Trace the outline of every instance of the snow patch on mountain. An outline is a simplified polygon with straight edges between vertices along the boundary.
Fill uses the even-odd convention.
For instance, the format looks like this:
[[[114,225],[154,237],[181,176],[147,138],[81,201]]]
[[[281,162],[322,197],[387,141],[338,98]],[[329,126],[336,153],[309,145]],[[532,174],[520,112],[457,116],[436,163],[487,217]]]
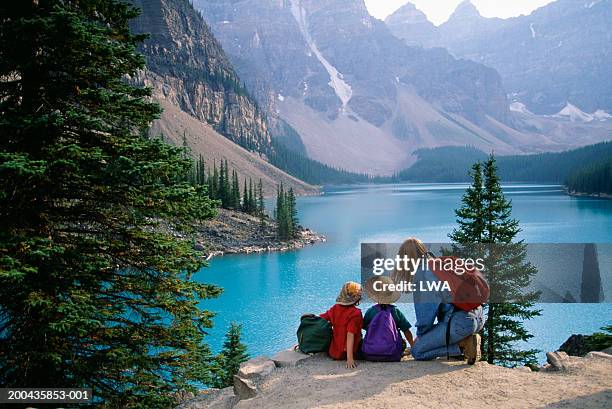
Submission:
[[[509,109],[514,112],[517,112],[528,115],[533,115],[533,113],[527,109],[526,105],[518,101],[514,101],[509,105]]]
[[[291,0],[291,12],[298,24],[299,28],[311,51],[327,71],[330,77],[330,82],[328,83],[342,102],[343,110],[352,96],[352,88],[344,79],[343,75],[324,57],[317,47],[309,33],[306,22],[306,14],[304,9],[301,4],[301,0]]]
[[[536,37],[536,31],[535,31],[533,23],[530,23],[529,27],[530,29],[532,38],[535,39]]]
[[[601,109],[600,109],[598,110],[597,110],[592,114],[593,118],[600,121],[604,121],[612,119],[612,115],[611,115],[607,112]]]
[[[568,119],[573,122],[590,122],[594,120],[593,115],[587,113],[581,110],[577,107],[568,102],[563,109],[553,116]]]

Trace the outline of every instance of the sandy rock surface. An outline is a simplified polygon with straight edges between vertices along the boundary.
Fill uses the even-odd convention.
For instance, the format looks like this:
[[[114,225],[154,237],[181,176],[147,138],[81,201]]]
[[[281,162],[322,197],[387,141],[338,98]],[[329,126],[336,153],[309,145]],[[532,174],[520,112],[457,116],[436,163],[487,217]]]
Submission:
[[[382,363],[360,362],[357,370],[347,370],[342,363],[319,356],[314,356],[295,367],[278,368],[259,385],[257,397],[240,401],[233,407],[242,409],[249,408],[415,408],[531,408],[535,407],[556,408],[579,408],[583,409],[611,407],[612,401],[612,361],[601,354],[595,354],[585,358],[569,357],[566,370],[532,372],[524,368],[512,369],[481,363],[471,367],[461,362],[449,362],[442,360],[427,362],[417,362],[411,359],[398,363]]]

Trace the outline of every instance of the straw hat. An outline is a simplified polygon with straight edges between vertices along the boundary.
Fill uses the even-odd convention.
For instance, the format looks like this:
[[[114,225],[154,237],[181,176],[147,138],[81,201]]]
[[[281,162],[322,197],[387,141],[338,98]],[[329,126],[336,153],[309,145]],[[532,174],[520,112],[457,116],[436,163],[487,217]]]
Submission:
[[[389,290],[389,285],[395,285],[394,281],[388,276],[374,276],[369,279],[366,283],[366,291],[369,298],[373,300],[379,304],[392,304],[398,301],[401,295],[400,291],[393,291]],[[376,282],[381,282],[377,286],[378,290],[373,289]]]
[[[344,284],[336,300],[337,305],[338,304],[347,306],[355,304],[360,301],[361,297],[361,285],[355,282],[349,281]]]

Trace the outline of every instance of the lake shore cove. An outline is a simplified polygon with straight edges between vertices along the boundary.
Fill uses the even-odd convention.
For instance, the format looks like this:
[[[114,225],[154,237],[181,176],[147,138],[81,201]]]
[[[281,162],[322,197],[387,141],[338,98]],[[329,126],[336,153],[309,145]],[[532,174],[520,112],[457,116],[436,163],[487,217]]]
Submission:
[[[356,370],[345,369],[344,362],[330,360],[325,353],[307,355],[291,350],[278,352],[273,358],[257,357],[242,364],[239,373],[234,378],[234,387],[209,390],[180,404],[176,409],[229,408],[371,408],[442,407],[450,405],[456,408],[492,407],[499,408],[534,407],[579,407],[583,409],[606,407],[612,398],[612,355],[605,352],[590,352],[584,357],[569,356],[563,352],[547,353],[548,363],[535,373],[527,367],[507,368],[482,362],[469,366],[462,361],[447,361],[442,359],[419,363],[410,357],[396,363],[381,363],[360,361]]]

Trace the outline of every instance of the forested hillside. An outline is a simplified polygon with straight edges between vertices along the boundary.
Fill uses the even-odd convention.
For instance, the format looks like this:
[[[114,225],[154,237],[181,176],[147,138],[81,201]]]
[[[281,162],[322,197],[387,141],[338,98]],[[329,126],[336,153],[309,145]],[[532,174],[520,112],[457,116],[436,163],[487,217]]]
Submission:
[[[607,194],[612,195],[612,157],[607,160],[585,166],[570,174],[567,179],[566,185],[570,193],[580,193],[592,195]]]
[[[536,182],[564,183],[570,174],[584,165],[603,161],[612,157],[612,142],[601,143],[563,152],[528,155],[497,156],[497,161],[500,175],[505,182]],[[486,158],[487,154],[474,148],[468,147],[443,147],[431,149],[422,149],[417,151],[418,160],[413,166],[397,174],[396,179],[402,181],[427,182],[464,182],[469,180],[467,171],[474,162]]]

